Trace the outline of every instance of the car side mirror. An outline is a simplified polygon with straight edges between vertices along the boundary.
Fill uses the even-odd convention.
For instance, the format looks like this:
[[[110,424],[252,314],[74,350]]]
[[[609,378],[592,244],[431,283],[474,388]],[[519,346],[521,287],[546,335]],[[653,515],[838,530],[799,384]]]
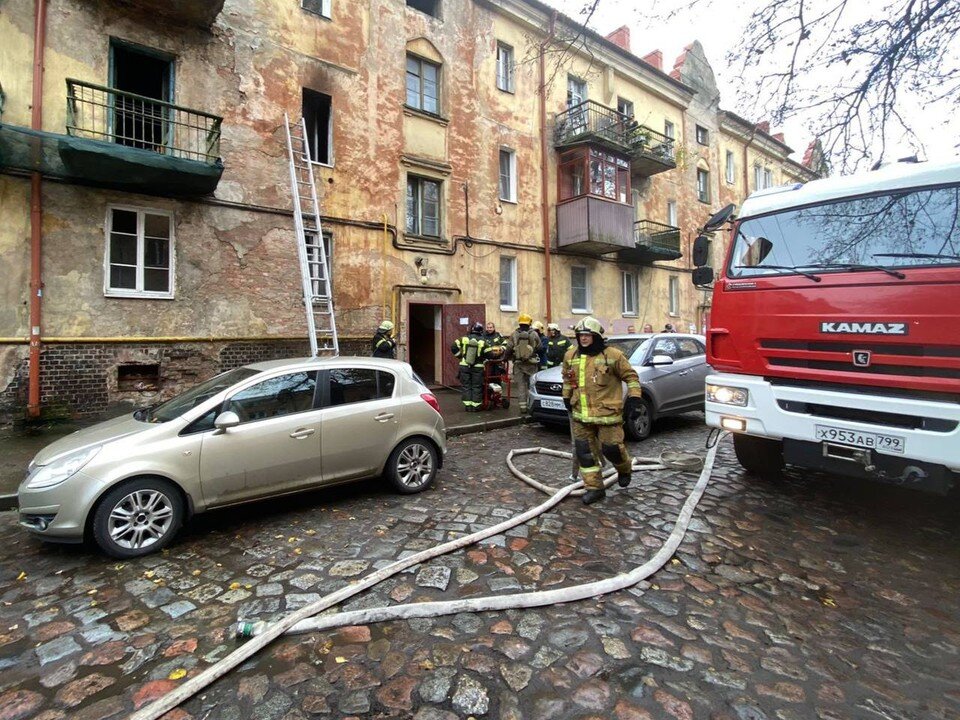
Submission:
[[[709,285],[714,281],[714,273],[712,268],[708,266],[694,268],[692,275],[692,279],[694,286],[701,287]]]
[[[226,411],[219,414],[214,421],[214,425],[217,434],[224,434],[228,428],[235,427],[240,424],[240,419],[236,412],[230,411]]]
[[[647,365],[654,366],[664,366],[673,364],[674,360],[669,355],[661,354],[654,355],[648,360]]]
[[[710,239],[704,235],[700,235],[694,240],[692,258],[694,266],[699,268],[707,265],[709,261]]]

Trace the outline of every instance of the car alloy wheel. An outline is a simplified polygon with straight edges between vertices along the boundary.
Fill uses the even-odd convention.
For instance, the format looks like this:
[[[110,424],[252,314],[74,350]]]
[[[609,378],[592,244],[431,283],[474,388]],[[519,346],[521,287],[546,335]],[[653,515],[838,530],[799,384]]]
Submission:
[[[182,502],[178,493],[169,483],[160,479],[144,478],[112,489],[104,498],[95,512],[93,523],[93,533],[95,541],[106,553],[115,557],[135,557],[157,551],[168,544],[179,528],[182,520]]]
[[[652,427],[652,410],[649,401],[645,398],[641,398],[641,402],[636,411],[631,415],[625,418],[625,430],[628,437],[633,440],[644,440],[650,435]]]
[[[437,456],[436,451],[428,441],[417,438],[411,438],[401,443],[393,452],[388,462],[388,476],[395,488],[400,492],[406,494],[419,492],[425,489],[432,483],[437,471]]]

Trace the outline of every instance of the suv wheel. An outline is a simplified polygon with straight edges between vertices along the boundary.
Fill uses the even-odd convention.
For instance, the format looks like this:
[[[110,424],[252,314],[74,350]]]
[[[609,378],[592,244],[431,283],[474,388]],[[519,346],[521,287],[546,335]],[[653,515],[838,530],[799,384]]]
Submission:
[[[132,558],[155,552],[168,545],[180,528],[183,518],[183,503],[179,493],[172,484],[159,478],[141,478],[123,484],[110,490],[99,503],[93,517],[92,532],[94,540],[103,552],[115,558]]]
[[[644,440],[650,435],[652,427],[653,417],[652,408],[648,399],[643,397],[637,411],[631,415],[624,417],[624,428],[626,436],[632,440]]]
[[[428,488],[432,483],[437,473],[438,461],[437,451],[429,440],[421,438],[408,438],[399,444],[391,454],[387,462],[385,471],[387,478],[398,492],[402,494],[411,494],[420,492]]]
[[[735,453],[740,464],[749,473],[765,479],[774,479],[779,477],[784,466],[782,442],[780,441],[737,433],[733,437]]]

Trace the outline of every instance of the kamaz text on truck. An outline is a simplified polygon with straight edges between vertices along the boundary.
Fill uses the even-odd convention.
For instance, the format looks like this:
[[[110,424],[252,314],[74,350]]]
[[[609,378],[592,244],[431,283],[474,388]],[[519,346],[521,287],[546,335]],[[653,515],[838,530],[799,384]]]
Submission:
[[[709,425],[733,431],[737,459],[746,470],[758,475],[778,474],[784,463],[944,492],[960,478],[960,160],[943,163],[899,164],[873,172],[763,190],[750,195],[734,221],[730,205],[708,221],[705,232],[712,233],[729,224],[731,236],[725,264],[716,274],[706,263],[710,239],[703,234],[694,244],[695,284],[714,284],[707,340],[707,359],[715,372],[706,378],[705,416]]]

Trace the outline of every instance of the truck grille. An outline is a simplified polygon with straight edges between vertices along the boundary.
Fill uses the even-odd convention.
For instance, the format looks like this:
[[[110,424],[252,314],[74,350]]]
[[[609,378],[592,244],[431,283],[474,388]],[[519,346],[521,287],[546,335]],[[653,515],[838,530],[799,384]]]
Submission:
[[[929,378],[960,379],[960,346],[919,345],[915,344],[893,345],[871,342],[801,341],[764,339],[759,344],[767,364],[772,368],[798,368],[860,374],[878,377]],[[868,351],[870,355],[869,365],[865,367],[855,366],[852,361],[853,352]]]
[[[924,430],[932,432],[949,433],[956,429],[958,422],[945,419],[893,413],[871,411],[853,408],[785,400],[778,400],[778,405],[786,411],[819,417],[853,421],[880,426]]]
[[[548,396],[562,396],[562,383],[556,382],[557,383],[537,381],[535,385],[537,394]]]

